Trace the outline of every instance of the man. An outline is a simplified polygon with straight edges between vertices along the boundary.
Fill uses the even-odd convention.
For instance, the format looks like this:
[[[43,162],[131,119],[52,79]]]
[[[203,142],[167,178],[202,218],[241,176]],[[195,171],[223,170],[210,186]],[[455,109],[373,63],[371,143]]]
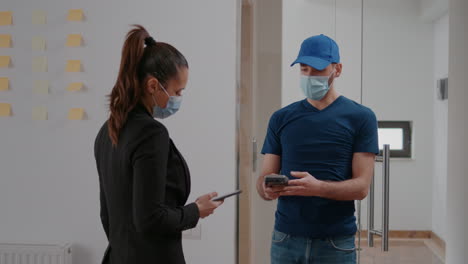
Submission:
[[[300,63],[301,89],[307,98],[283,108],[273,114],[271,118],[262,152],[264,156],[262,173],[257,182],[257,189],[260,196],[266,200],[278,199],[278,204],[271,248],[271,264],[307,263],[334,264],[356,263],[355,234],[357,230],[354,204],[354,200],[363,200],[367,195],[374,167],[375,154],[378,154],[377,123],[374,113],[369,109],[343,96],[339,95],[333,84],[342,72],[338,45],[330,38],[324,35],[309,37],[303,42],[298,56],[291,66]],[[266,175],[279,173],[288,176],[290,180],[287,187],[265,187],[264,180]]]

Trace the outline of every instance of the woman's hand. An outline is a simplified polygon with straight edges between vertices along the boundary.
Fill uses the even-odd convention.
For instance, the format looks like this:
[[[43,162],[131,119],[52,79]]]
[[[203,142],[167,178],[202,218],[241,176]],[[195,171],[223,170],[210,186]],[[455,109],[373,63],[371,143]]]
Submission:
[[[212,201],[211,199],[218,196],[217,192],[213,192],[204,195],[197,198],[195,202],[197,205],[199,209],[200,218],[204,218],[212,214],[213,214],[214,210],[221,205],[225,201]]]

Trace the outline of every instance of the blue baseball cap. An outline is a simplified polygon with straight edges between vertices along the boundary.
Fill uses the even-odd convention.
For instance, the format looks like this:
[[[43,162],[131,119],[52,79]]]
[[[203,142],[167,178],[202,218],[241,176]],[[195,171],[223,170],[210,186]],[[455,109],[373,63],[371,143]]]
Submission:
[[[303,41],[297,59],[290,65],[292,66],[298,63],[306,64],[318,70],[322,70],[332,63],[339,63],[340,61],[339,49],[338,46],[334,40],[325,35],[321,34],[321,35],[312,36]]]

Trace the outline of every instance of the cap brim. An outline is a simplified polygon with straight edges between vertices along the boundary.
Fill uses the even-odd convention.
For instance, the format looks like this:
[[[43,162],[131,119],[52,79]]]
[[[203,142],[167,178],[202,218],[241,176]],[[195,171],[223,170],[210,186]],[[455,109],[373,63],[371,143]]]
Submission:
[[[312,67],[317,70],[324,70],[327,66],[331,64],[331,62],[329,61],[324,60],[320,58],[308,56],[303,56],[299,57],[290,65],[293,66],[298,63],[300,63],[308,65]]]

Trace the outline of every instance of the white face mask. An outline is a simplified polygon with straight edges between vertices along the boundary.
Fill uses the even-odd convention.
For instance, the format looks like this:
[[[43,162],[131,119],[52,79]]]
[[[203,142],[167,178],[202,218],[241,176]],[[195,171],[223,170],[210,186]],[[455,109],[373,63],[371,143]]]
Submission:
[[[168,117],[176,113],[180,108],[182,101],[182,96],[170,96],[167,92],[165,88],[160,84],[159,83],[160,86],[169,98],[169,99],[165,108],[163,108],[159,107],[154,98],[153,96],[153,98],[155,105],[153,108],[153,117],[163,119]]]
[[[336,72],[334,71],[328,76],[308,76],[302,75],[301,78],[301,83],[300,85],[303,92],[306,97],[312,100],[321,100],[328,92],[330,88],[329,81],[330,77]]]

